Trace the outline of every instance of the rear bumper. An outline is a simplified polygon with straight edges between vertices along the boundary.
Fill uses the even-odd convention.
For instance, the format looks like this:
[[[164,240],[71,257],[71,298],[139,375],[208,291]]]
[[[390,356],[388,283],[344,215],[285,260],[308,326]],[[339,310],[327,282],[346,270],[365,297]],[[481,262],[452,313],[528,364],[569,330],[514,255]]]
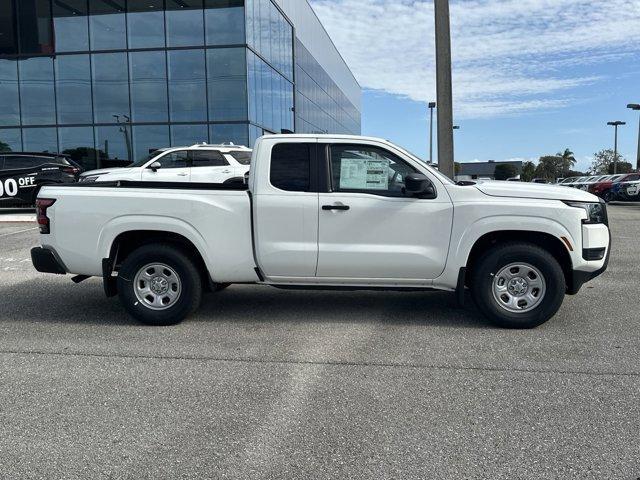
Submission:
[[[38,272],[58,274],[66,274],[66,270],[58,259],[53,251],[42,247],[36,247],[31,250],[31,257],[33,265]]]

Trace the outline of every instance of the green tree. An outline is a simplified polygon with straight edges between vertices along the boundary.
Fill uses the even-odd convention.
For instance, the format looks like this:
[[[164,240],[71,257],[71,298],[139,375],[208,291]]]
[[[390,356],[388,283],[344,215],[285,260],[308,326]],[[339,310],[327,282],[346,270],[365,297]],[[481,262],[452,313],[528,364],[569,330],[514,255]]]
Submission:
[[[534,163],[530,161],[524,161],[522,169],[521,180],[525,182],[530,182],[535,176],[536,167]]]
[[[573,153],[570,149],[566,148],[563,153],[559,153],[556,155],[562,159],[562,176],[566,178],[571,168],[576,164],[576,160]]]
[[[610,170],[613,171],[614,155],[614,151],[611,149],[606,149],[598,152],[594,154],[594,158],[590,170],[592,174],[600,174],[604,175],[609,173]],[[619,152],[617,159],[619,168],[621,163],[626,163],[624,158]]]
[[[515,166],[511,164],[507,163],[501,163],[495,166],[494,177],[497,180],[506,180],[517,175],[517,171]]]
[[[538,165],[536,168],[535,173],[535,178],[543,178],[551,182],[555,182],[558,177],[562,176],[563,169],[563,160],[562,156],[541,156]]]
[[[11,152],[12,150],[10,146],[6,143],[2,141],[0,141],[0,152]]]
[[[459,175],[459,174],[461,170],[461,164],[458,162],[454,162],[454,175]]]
[[[629,173],[633,172],[634,168],[632,164],[628,162],[619,160],[617,164],[616,173]],[[614,175],[614,167],[613,163],[611,163],[608,168],[608,174],[612,175],[613,173]]]

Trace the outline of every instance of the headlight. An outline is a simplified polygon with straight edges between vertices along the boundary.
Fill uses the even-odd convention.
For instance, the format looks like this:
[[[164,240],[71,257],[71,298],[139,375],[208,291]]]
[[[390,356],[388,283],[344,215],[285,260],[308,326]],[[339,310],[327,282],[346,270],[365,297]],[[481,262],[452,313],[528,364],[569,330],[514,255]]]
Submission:
[[[565,201],[567,202],[563,202],[572,207],[584,209],[588,218],[582,222],[585,224],[603,224],[608,225],[608,219],[606,205],[603,201],[597,203]]]
[[[81,177],[79,180],[79,182],[84,183],[89,183],[96,182],[99,177],[99,175],[92,175],[94,176],[89,176]]]

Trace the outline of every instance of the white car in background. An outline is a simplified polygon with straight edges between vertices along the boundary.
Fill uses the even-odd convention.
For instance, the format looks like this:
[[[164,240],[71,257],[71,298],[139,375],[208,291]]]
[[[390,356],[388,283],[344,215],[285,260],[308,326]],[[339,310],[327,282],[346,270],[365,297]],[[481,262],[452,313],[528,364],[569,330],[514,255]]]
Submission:
[[[147,157],[124,168],[116,168],[95,170],[82,173],[79,182],[102,182],[125,181],[212,183],[242,183],[249,170],[252,150],[246,147],[229,144],[217,145],[197,144],[189,147],[175,147],[156,150]]]

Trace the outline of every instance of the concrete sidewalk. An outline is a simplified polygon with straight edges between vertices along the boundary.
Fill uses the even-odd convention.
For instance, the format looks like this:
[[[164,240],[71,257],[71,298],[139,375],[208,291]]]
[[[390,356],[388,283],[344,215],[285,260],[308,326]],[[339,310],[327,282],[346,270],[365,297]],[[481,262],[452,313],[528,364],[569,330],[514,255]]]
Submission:
[[[36,218],[35,214],[0,214],[0,223],[35,223]]]

